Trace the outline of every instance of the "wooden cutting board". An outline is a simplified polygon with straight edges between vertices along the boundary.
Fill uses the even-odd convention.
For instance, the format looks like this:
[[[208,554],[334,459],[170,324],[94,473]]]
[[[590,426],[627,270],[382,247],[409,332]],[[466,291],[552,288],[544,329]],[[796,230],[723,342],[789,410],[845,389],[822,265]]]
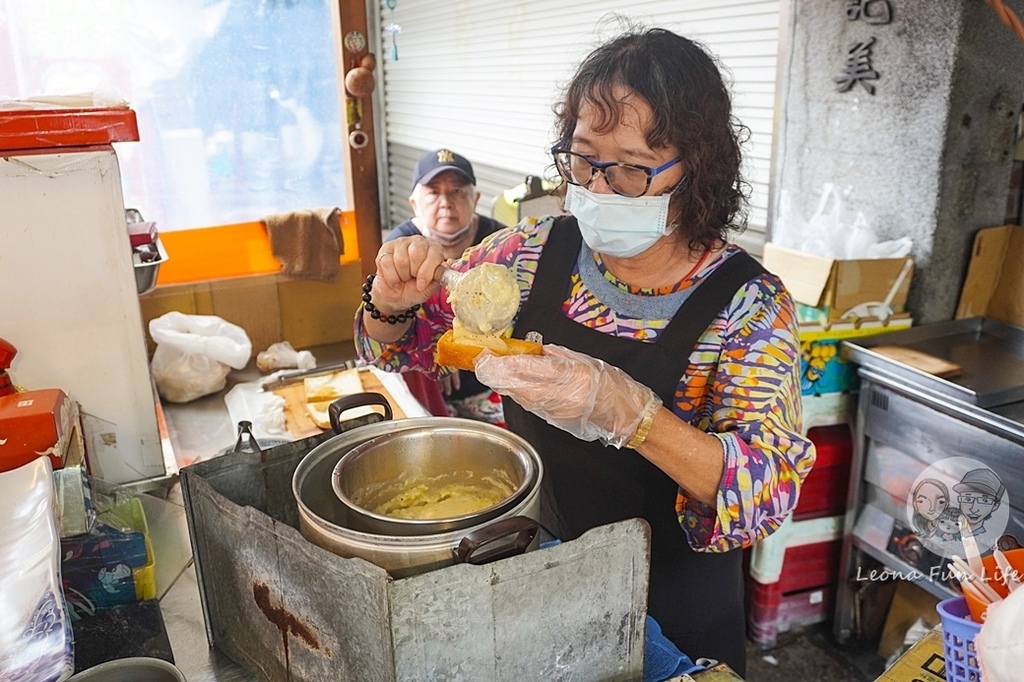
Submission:
[[[275,389],[273,393],[285,399],[285,413],[286,427],[290,435],[297,440],[324,432],[311,418],[306,408],[306,393],[304,383],[299,382],[281,388]],[[364,391],[380,393],[387,399],[391,406],[394,419],[404,418],[406,415],[397,402],[373,373],[369,371],[359,371],[358,375]]]
[[[952,378],[958,376],[962,373],[962,365],[911,348],[894,345],[881,345],[870,348],[871,350],[901,363],[932,375],[944,378]]]

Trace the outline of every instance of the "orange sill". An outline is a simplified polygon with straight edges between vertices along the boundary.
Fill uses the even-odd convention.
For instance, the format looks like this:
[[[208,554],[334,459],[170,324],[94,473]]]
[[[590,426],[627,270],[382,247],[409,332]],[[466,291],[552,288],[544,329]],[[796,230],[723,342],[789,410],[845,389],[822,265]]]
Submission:
[[[278,273],[282,266],[273,256],[264,222],[255,221],[206,228],[161,232],[159,237],[168,255],[168,260],[160,266],[156,285],[184,284],[226,278]],[[359,260],[354,211],[342,211],[341,227],[344,250],[340,260],[342,265]]]

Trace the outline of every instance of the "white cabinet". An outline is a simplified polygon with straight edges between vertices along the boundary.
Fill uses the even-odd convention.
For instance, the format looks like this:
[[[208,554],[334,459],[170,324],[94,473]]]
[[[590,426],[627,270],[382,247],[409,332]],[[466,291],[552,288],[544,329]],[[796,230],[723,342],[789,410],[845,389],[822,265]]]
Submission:
[[[30,152],[2,152],[0,156],[0,335],[15,345],[19,351],[10,372],[15,383],[29,388],[61,388],[80,404],[91,474],[119,484],[163,476],[167,473],[158,427],[156,402],[149,373],[147,350],[126,226],[118,161],[111,145]]]

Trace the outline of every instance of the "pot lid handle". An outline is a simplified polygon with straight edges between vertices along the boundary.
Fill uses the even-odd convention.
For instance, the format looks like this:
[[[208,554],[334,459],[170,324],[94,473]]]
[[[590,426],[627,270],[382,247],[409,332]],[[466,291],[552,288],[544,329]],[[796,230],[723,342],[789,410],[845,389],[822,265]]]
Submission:
[[[366,392],[341,397],[329,405],[328,412],[331,426],[334,431],[339,434],[351,429],[355,426],[382,421],[392,420],[393,412],[388,399],[380,393]],[[384,411],[384,415],[369,415],[369,422],[364,419],[341,423],[341,415],[346,411],[355,407],[370,406],[381,406]]]

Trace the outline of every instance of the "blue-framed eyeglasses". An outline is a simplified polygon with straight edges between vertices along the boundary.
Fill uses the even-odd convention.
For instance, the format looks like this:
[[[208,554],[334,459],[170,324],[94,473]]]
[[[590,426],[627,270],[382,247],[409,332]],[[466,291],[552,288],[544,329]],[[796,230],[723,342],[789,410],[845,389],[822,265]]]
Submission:
[[[640,197],[648,192],[653,177],[681,162],[682,157],[678,157],[655,168],[623,162],[597,162],[587,156],[555,146],[550,152],[561,177],[571,184],[587,187],[591,184],[599,172],[603,174],[606,182],[611,190],[617,194],[628,197]]]

